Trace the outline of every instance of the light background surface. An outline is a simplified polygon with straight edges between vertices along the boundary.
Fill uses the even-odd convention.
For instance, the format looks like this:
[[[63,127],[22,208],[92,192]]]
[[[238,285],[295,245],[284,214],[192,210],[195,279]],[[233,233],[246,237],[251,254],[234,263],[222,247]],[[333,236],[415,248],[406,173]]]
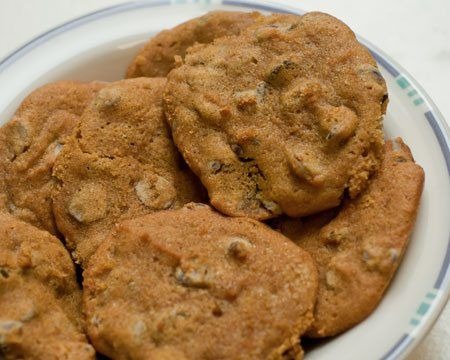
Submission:
[[[373,1],[351,0],[291,0],[291,4],[305,10],[318,10],[327,12],[346,22],[354,31],[380,48],[402,65],[425,89],[450,124],[450,92],[447,87],[450,83],[450,0],[381,0]],[[124,0],[0,0],[0,59],[27,41],[45,31],[66,21],[101,8],[125,2]],[[430,333],[407,360],[450,360],[450,307],[448,303],[446,308]]]

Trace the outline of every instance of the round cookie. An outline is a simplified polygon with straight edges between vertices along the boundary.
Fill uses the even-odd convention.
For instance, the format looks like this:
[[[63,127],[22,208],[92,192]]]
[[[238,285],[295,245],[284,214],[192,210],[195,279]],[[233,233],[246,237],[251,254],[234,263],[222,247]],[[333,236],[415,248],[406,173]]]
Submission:
[[[157,34],[147,42],[129,66],[125,77],[129,78],[145,76],[146,77],[165,77],[176,65],[175,57],[178,56],[184,57],[188,48],[196,43],[210,43],[216,38],[231,35],[237,35],[244,29],[250,25],[261,15],[256,12],[249,13],[245,12],[214,11],[206,14],[200,17],[192,19],[169,30],[165,30]]]
[[[365,319],[376,307],[399,265],[408,243],[409,237],[413,229],[423,187],[424,175],[422,168],[415,163],[408,147],[399,138],[386,144],[386,153],[380,169],[364,192],[357,199],[346,201],[334,220],[334,214],[330,211],[310,217],[304,220],[294,219],[284,220],[279,223],[281,232],[311,254],[317,264],[319,272],[319,293],[314,315],[315,321],[306,334],[311,337],[323,337],[336,335],[350,328]]]
[[[171,135],[162,110],[162,94],[166,79],[160,78],[139,78],[115,82],[103,88],[81,116],[79,127],[65,145],[55,161],[54,174],[58,184],[53,195],[53,208],[58,228],[65,237],[67,247],[73,251],[73,257],[83,265],[109,231],[114,223],[121,219],[129,218],[168,208],[177,208],[191,201],[200,201],[202,192],[198,182],[184,163],[172,142]]]
[[[81,311],[81,291],[76,281],[74,266],[69,255],[59,240],[47,232],[36,228],[7,214],[0,214],[0,359],[95,359],[95,351],[87,342],[83,330],[84,324]]]
[[[103,85],[99,83],[84,83],[69,81],[62,81],[46,85],[36,90],[26,97],[11,120],[0,128],[0,177],[1,207],[6,211],[19,218],[53,234],[57,234],[51,203],[51,193],[54,183],[51,177],[54,161],[64,142],[66,137],[70,135],[84,109]]]
[[[87,319],[89,337],[98,351],[116,359],[288,359],[300,359],[304,356],[298,339],[311,324],[314,304],[316,300],[317,276],[315,266],[309,255],[284,237],[263,224],[247,218],[228,218],[214,211],[208,205],[191,203],[181,209],[164,211],[121,222],[92,257],[84,276],[84,309]]]
[[[207,189],[213,206],[228,215],[266,219],[284,213],[290,216],[303,216],[339,205],[345,188],[353,198],[365,187],[370,174],[377,169],[382,158],[383,140],[381,121],[387,102],[386,86],[373,58],[365,47],[359,44],[352,31],[339,20],[323,13],[309,13],[303,16],[279,14],[261,18],[239,35],[221,38],[208,45],[196,45],[189,50],[184,65],[170,72],[165,93],[166,112],[176,145],[191,168],[199,177]]]

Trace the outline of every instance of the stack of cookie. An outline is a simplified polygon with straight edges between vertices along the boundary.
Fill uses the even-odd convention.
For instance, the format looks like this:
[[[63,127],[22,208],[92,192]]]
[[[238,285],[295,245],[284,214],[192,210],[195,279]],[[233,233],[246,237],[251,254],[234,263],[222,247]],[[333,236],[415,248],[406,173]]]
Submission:
[[[12,119],[0,131],[0,357],[8,359],[93,359],[96,351],[114,359],[303,359],[300,337],[320,338],[338,335],[365,319],[375,309],[399,265],[414,224],[425,176],[401,138],[384,142],[382,123],[388,100],[385,82],[369,52],[357,41],[352,31],[337,19],[322,13],[309,13],[303,16],[215,11],[153,36],[128,67],[127,79],[112,83],[94,82],[86,84],[64,81],[41,87],[26,98]],[[76,266],[82,277],[76,278]]]

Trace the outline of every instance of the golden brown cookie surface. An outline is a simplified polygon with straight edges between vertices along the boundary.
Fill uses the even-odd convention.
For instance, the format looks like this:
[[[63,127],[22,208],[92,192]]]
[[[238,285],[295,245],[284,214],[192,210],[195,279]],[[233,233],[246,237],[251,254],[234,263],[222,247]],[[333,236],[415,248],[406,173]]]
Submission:
[[[420,200],[424,179],[423,169],[414,162],[411,152],[400,138],[386,143],[386,153],[379,172],[374,177],[365,191],[356,199],[347,201],[334,219],[331,212],[315,215],[303,221],[294,219],[283,221],[280,228],[281,232],[309,252],[318,265],[319,273],[319,290],[314,323],[306,334],[312,337],[333,336],[346,330],[360,322],[375,309],[399,265],[411,234]]]
[[[146,76],[147,77],[164,77],[176,66],[175,56],[179,56],[184,57],[187,49],[196,43],[210,43],[216,38],[224,36],[240,34],[238,33],[253,23],[260,16],[257,12],[250,13],[240,12],[214,11],[181,24],[172,29],[162,31],[149,40],[129,66],[126,75],[127,78]]]
[[[81,290],[76,282],[74,267],[69,255],[59,240],[45,231],[38,229],[7,214],[0,214],[0,355],[1,359],[94,359],[95,351],[87,342],[83,332],[84,324],[81,312]]]
[[[54,161],[64,142],[66,137],[70,135],[84,109],[103,85],[99,83],[83,83],[68,81],[61,81],[46,85],[34,91],[23,101],[13,118],[0,129],[0,178],[2,197],[2,206],[6,211],[23,220],[52,233],[57,233],[51,206],[51,192],[54,185],[51,175]]]
[[[298,339],[312,321],[313,308],[316,298],[317,276],[315,267],[309,255],[284,237],[258,222],[244,218],[227,218],[214,211],[207,205],[190,203],[181,209],[164,211],[121,222],[92,257],[84,274],[84,308],[87,315],[88,331],[91,340],[100,352],[117,359],[147,359],[301,359],[303,354]]]
[[[81,117],[79,128],[63,148],[55,163],[54,175],[59,181],[53,196],[55,218],[59,229],[64,235],[68,248],[73,251],[74,258],[84,264],[117,220],[169,208],[177,208],[190,201],[199,201],[201,192],[196,180],[183,162],[172,142],[170,133],[163,114],[162,105],[162,93],[166,79],[158,78],[141,78],[118,81],[103,88]]]
[[[208,191],[213,205],[224,214],[264,219],[283,213],[293,216],[303,216],[338,205],[345,188],[354,198],[365,186],[369,175],[378,168],[382,153],[383,137],[381,127],[381,119],[386,107],[387,96],[385,83],[368,51],[358,43],[352,31],[337,19],[322,13],[310,13],[301,17],[292,15],[275,15],[261,18],[239,35],[217,39],[210,45],[196,45],[188,51],[184,65],[170,72],[165,93],[166,111],[176,145],[191,168],[198,175]]]

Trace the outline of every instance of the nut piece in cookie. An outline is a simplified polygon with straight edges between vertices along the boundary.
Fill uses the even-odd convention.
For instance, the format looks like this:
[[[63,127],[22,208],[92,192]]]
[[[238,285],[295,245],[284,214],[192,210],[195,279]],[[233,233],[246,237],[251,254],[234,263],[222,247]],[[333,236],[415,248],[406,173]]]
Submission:
[[[45,231],[38,229],[7,214],[0,214],[0,359],[79,359],[86,360],[95,358],[95,352],[83,333],[84,325],[81,310],[81,291],[76,281],[74,267],[69,255],[59,240]]]
[[[53,164],[65,141],[66,137],[70,135],[77,124],[80,115],[104,84],[95,82],[89,83],[84,83],[69,81],[62,81],[46,85],[36,90],[26,97],[11,120],[0,128],[0,190],[2,197],[0,206],[6,211],[19,218],[53,234],[58,234],[52,212],[51,197],[51,192],[54,186],[52,175]]]
[[[256,12],[249,13],[243,12],[214,11],[197,18],[192,19],[171,29],[160,32],[148,41],[129,65],[126,76],[128,78],[139,77],[143,76],[148,77],[165,77],[172,69],[176,67],[176,57],[184,58],[187,49],[197,43],[202,44],[212,43],[214,39],[224,36],[236,35],[253,23],[260,15]]]
[[[98,351],[115,359],[283,359],[303,359],[299,338],[312,322],[318,280],[315,266],[309,254],[283,236],[259,222],[244,218],[228,218],[214,211],[207,205],[191,203],[180,209],[163,211],[120,222],[91,258],[84,273],[84,308],[87,318],[89,337]]]
[[[354,198],[366,187],[369,177],[379,166],[383,151],[383,138],[381,120],[386,108],[386,86],[376,67],[375,60],[347,26],[331,16],[320,13],[309,13],[303,16],[283,15],[262,16],[238,35],[218,38],[213,43],[189,48],[183,65],[170,72],[165,93],[165,108],[176,145],[191,168],[199,177],[208,191],[212,205],[225,214],[233,216],[247,216],[259,220],[271,218],[284,213],[290,216],[304,216],[338,206],[345,190]]]
[[[158,78],[140,78],[120,81],[105,86],[86,109],[80,119],[79,127],[67,141],[56,160],[54,168],[54,174],[58,184],[53,193],[53,208],[58,228],[65,237],[66,243],[76,260],[84,266],[86,261],[116,222],[120,219],[133,217],[164,209],[180,207],[191,201],[200,201],[202,192],[199,184],[185,164],[173,144],[169,128],[165,120],[162,108],[162,94],[166,79]]]
[[[411,234],[415,220],[423,187],[424,175],[422,168],[415,163],[409,149],[400,138],[386,142],[386,153],[379,172],[375,174],[368,187],[359,197],[346,201],[336,217],[331,211],[302,220],[291,219],[278,222],[281,232],[311,254],[317,264],[319,272],[319,292],[314,316],[315,320],[306,335],[313,337],[323,337],[336,335],[350,328],[365,319],[376,307],[399,265]]]

